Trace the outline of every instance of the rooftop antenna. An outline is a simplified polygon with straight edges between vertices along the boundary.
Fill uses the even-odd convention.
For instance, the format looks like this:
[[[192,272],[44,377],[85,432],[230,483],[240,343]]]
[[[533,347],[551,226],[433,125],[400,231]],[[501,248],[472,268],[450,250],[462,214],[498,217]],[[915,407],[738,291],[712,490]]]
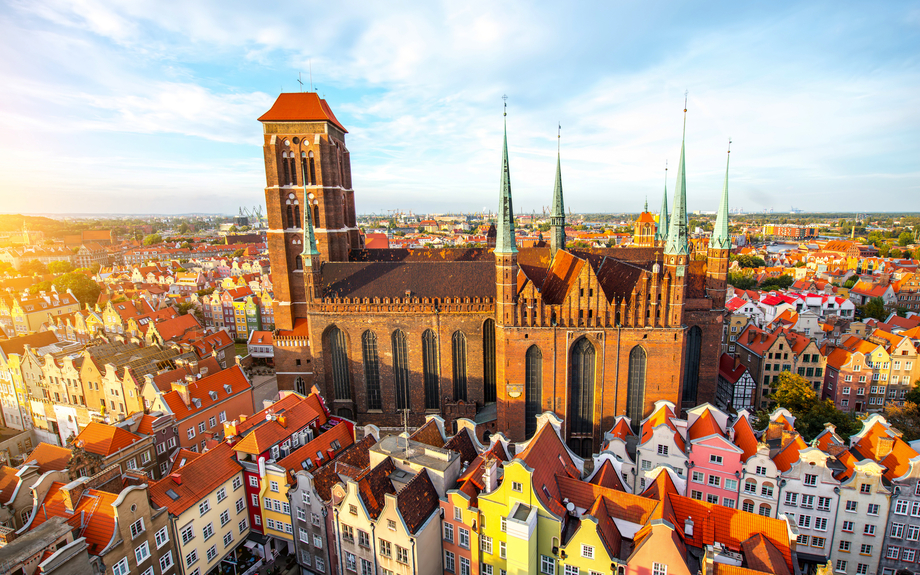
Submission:
[[[301,74],[299,71],[297,81],[300,86],[300,92],[303,92],[303,83],[301,78]]]

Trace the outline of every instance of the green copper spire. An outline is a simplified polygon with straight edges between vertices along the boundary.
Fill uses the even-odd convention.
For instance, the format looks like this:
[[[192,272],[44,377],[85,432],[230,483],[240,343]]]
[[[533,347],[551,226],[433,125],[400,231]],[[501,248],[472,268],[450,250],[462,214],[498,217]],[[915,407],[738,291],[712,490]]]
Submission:
[[[499,216],[494,254],[514,254],[518,252],[515,242],[515,233],[508,152],[507,137],[507,104],[505,101],[504,122],[504,136],[500,193]]]
[[[665,175],[665,183],[658,223],[656,230],[655,239],[657,241],[663,242],[667,240],[668,218],[667,187],[667,162],[666,160]]]
[[[306,169],[304,164],[302,164],[302,180],[304,183],[303,229],[304,233],[302,258],[304,267],[312,267],[312,257],[320,255],[316,245],[316,239],[312,222],[311,211],[311,204],[306,184],[307,180],[306,175]]]
[[[647,213],[648,211],[648,200],[646,195],[644,206],[643,213]]]
[[[557,165],[553,201],[552,211],[550,215],[551,233],[551,252],[553,257],[557,251],[565,248],[565,217],[561,171],[561,123],[558,128],[557,141]]]
[[[686,198],[685,157],[686,107],[686,94],[685,102],[682,143],[674,195],[674,209],[671,215],[667,241],[665,251],[665,255],[689,255],[687,223]]]
[[[729,148],[727,153],[726,172],[721,201],[718,212],[712,236],[710,240],[709,247],[715,249],[726,250],[731,248],[731,240],[728,229],[729,225],[728,177],[731,139],[729,139]]]

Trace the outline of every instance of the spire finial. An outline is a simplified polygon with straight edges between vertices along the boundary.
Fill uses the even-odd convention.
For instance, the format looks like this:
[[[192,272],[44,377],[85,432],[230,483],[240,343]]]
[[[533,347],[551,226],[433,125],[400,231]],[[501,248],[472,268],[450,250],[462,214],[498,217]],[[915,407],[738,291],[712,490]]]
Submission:
[[[714,249],[726,250],[731,248],[731,238],[729,232],[729,210],[728,187],[729,164],[731,139],[729,138],[727,151],[726,170],[725,178],[722,195],[712,235],[711,236],[709,246]]]
[[[683,112],[684,112],[683,127],[683,134],[682,138],[683,140],[685,138],[686,128],[687,104],[689,91],[685,89],[685,102]]]
[[[502,96],[502,97],[504,104],[504,115],[506,118],[507,114],[507,103],[508,97],[506,94]]]
[[[647,195],[646,193],[645,199],[644,210],[642,211],[647,212],[648,212],[648,200]]]
[[[561,153],[561,121],[558,125],[557,140],[557,154]]]

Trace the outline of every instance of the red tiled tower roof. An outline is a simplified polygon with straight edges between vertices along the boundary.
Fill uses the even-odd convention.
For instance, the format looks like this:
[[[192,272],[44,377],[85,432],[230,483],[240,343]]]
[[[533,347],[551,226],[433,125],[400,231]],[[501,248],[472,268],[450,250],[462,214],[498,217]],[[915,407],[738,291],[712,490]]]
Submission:
[[[328,121],[347,134],[347,131],[337,119],[325,100],[321,98],[314,92],[303,92],[301,93],[281,93],[269,111],[257,119],[262,122],[295,121]]]

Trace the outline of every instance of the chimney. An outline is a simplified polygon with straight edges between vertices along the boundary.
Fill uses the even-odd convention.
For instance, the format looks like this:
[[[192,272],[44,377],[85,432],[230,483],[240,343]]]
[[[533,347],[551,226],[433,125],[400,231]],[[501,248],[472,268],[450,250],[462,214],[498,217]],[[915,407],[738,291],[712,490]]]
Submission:
[[[740,363],[740,358],[737,356],[733,356],[734,362],[734,364],[733,369],[737,369],[739,366],[741,362]]]
[[[483,463],[484,469],[483,475],[484,493],[490,493],[497,488],[498,478],[497,459],[491,456]]]
[[[765,343],[767,340],[767,334],[768,333],[764,332],[760,334],[761,336],[761,343]]]
[[[875,458],[878,462],[882,460],[890,454],[893,449],[895,438],[889,437],[879,437],[876,449]]]
[[[172,382],[172,390],[177,392],[185,405],[188,406],[190,405],[190,399],[187,382],[181,380],[179,381]]]
[[[286,428],[286,417],[283,415],[279,415],[277,418],[277,422],[284,428]]]
[[[784,429],[782,431],[782,437],[781,446],[785,447],[795,439],[798,434],[794,431],[791,431]]]
[[[85,489],[85,484],[88,480],[88,478],[81,478],[65,485],[60,488],[65,509],[69,512],[73,513]]]
[[[182,478],[180,473],[172,473],[171,475],[170,473],[170,478],[178,485],[182,485]]]
[[[771,421],[768,425],[765,435],[765,439],[768,441],[782,438],[783,426],[778,422]]]
[[[752,328],[748,332],[748,344],[753,343],[756,337],[756,334]]]
[[[684,532],[685,536],[693,538],[693,533],[694,523],[691,517],[689,517],[685,520],[684,527]]]
[[[239,417],[240,424],[246,421],[248,416],[244,414],[240,414]]]

